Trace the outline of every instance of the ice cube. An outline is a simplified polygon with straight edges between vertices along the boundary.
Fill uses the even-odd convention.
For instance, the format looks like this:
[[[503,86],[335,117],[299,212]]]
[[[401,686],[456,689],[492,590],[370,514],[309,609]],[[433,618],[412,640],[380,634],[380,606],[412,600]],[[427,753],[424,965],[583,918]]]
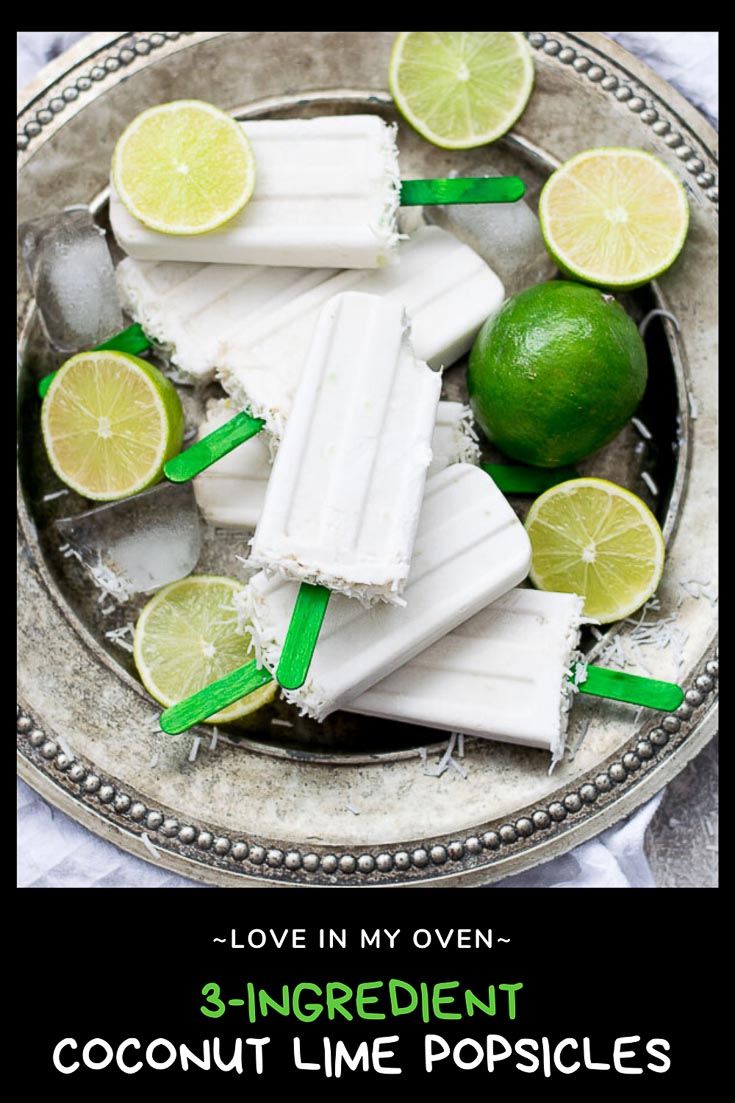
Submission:
[[[150,592],[189,574],[198,562],[201,546],[200,519],[191,483],[175,484],[165,482],[135,496],[102,506],[76,516],[57,520],[56,524],[63,542],[69,545],[64,554],[76,554],[101,590],[121,603],[134,594]]]
[[[544,245],[537,216],[525,199],[513,203],[497,203],[425,206],[423,210],[426,221],[439,225],[475,250],[492,267],[503,283],[508,297],[534,284],[554,278],[557,270]],[[501,175],[491,169],[481,175]]]
[[[44,329],[51,344],[60,352],[72,353],[93,348],[122,329],[124,322],[117,297],[113,266],[104,231],[97,226],[86,207],[76,207],[42,216],[21,224],[18,232],[21,251]]]

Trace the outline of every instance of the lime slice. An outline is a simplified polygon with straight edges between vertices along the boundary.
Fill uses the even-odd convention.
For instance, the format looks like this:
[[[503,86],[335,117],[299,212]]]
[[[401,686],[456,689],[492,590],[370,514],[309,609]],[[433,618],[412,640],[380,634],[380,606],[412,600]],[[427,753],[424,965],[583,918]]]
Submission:
[[[210,104],[193,99],[158,105],[143,112],[132,121],[118,140],[113,156],[112,171],[113,182],[120,200],[132,215],[152,229],[171,234],[200,234],[220,227],[236,215],[251,197],[255,183],[255,159],[250,145],[240,125],[224,112]]]
[[[174,386],[154,366],[126,353],[108,350],[81,353],[68,359],[54,377],[43,401],[41,418],[44,442],[51,465],[61,479],[81,495],[94,500],[114,500],[132,495],[158,481],[162,477],[164,463],[180,450],[184,428],[184,416],[180,400]]]
[[[583,152],[569,160],[549,178],[540,195],[539,217],[546,246],[556,263],[565,273],[583,281],[611,288],[630,289],[651,280],[668,269],[681,251],[688,230],[689,210],[683,185],[672,171],[656,157],[639,149],[601,148]]]
[[[620,619],[635,611],[653,595],[660,581],[664,563],[664,542],[658,523],[644,502],[626,489],[601,479],[581,478],[552,487],[533,503],[525,523],[532,547],[531,582],[542,590],[576,593],[585,597],[584,614],[604,624]]]
[[[409,123],[429,141],[444,148],[470,148],[492,142],[510,129],[526,107],[533,85],[534,69],[532,57],[522,32],[401,32],[394,43],[389,66],[389,86],[396,104]]]
[[[238,615],[233,606],[233,595],[245,589],[242,584],[230,578],[200,575],[177,581],[163,588],[146,605],[137,622],[134,638],[134,658],[140,677],[149,693],[162,705],[170,707],[251,661],[254,657],[248,637],[237,633]],[[238,720],[273,700],[278,684],[274,681],[208,718],[207,723],[226,723]]]

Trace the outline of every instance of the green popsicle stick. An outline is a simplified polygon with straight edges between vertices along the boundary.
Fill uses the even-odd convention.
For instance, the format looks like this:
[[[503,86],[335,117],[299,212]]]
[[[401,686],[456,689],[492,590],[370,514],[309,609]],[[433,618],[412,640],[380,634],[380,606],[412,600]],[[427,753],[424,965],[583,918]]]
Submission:
[[[238,446],[260,432],[265,423],[263,419],[252,417],[244,411],[239,413],[224,425],[210,433],[183,452],[174,457],[164,465],[164,474],[170,481],[178,483],[188,481]]]
[[[480,203],[500,203],[515,202],[525,194],[525,184],[519,177],[510,176],[506,177],[459,177],[440,179],[418,180],[402,180],[400,203],[404,206]]]
[[[124,352],[135,355],[151,347],[151,343],[137,322],[96,347],[93,351],[111,350]],[[37,387],[39,395],[43,400],[53,379],[57,373],[53,372],[43,377],[39,382]]]
[[[679,707],[684,699],[683,690],[676,684],[588,664],[586,680],[579,685],[580,692],[590,695],[611,699],[669,712]],[[573,671],[570,680],[575,676]]]
[[[225,708],[265,685],[273,679],[266,669],[257,669],[253,661],[164,711],[160,722],[162,730],[171,735],[179,734],[218,711]],[[670,712],[679,707],[684,698],[683,690],[678,685],[645,677],[589,665],[587,669],[587,679],[578,687],[581,693],[616,700]],[[307,591],[303,601],[311,625],[316,627],[315,643],[330,593],[325,587],[302,584],[297,604],[302,592]],[[286,650],[285,643],[277,674],[280,684],[286,688],[299,688],[305,678],[313,649],[309,650],[305,669],[299,684],[287,685],[284,679],[289,676],[288,671],[281,677],[281,668]],[[295,683],[300,674],[299,662],[303,665],[303,659],[297,655],[291,665]],[[295,607],[289,633],[297,620]],[[574,668],[569,679],[574,678]]]
[[[265,668],[258,669],[254,660],[164,711],[161,716],[160,725],[163,731],[172,735],[179,734],[267,684],[273,678]]]
[[[551,469],[505,464],[480,464],[481,468],[491,477],[501,491],[507,494],[540,494],[551,487],[568,480],[580,477],[577,470],[571,466]]]
[[[321,628],[331,591],[325,586],[302,583],[296,601],[276,672],[276,677],[280,685],[287,689],[295,690],[302,686],[306,678]]]

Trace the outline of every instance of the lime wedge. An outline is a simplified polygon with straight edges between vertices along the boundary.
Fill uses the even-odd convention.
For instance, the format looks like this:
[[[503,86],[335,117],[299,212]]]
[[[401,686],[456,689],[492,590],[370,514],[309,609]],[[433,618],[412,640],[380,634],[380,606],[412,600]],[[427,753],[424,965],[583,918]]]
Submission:
[[[180,400],[174,386],[154,366],[126,353],[107,350],[80,353],[67,360],[54,377],[43,401],[41,417],[43,437],[50,463],[61,480],[82,496],[95,500],[113,500],[133,495],[162,478],[164,462],[180,451],[184,428],[184,416]]]
[[[470,148],[492,142],[510,129],[524,110],[532,90],[534,74],[533,59],[522,32],[401,32],[394,43],[389,66],[389,86],[397,106],[409,123],[429,141],[444,148]]]
[[[112,177],[119,198],[132,215],[152,229],[171,234],[199,234],[213,230],[225,224],[243,208],[253,193],[255,182],[255,159],[250,145],[240,125],[224,112],[209,103],[193,100],[183,100],[155,106],[141,113],[130,123],[117,142],[113,156]]]
[[[576,593],[585,597],[585,616],[607,623],[623,618],[638,609],[653,595],[660,582],[664,564],[664,543],[659,524],[644,502],[626,489],[601,479],[581,478],[552,487],[533,503],[525,523],[532,547],[531,582],[542,590]]]
[[[161,704],[170,707],[251,661],[254,657],[248,637],[237,633],[238,615],[233,606],[233,595],[245,589],[242,584],[230,578],[200,575],[177,581],[163,588],[146,605],[137,622],[134,638],[134,658],[140,677],[149,693]],[[277,683],[273,681],[207,719],[207,723],[226,723],[235,721],[255,711],[272,700],[277,692]]]
[[[601,148],[582,152],[568,161],[549,178],[540,195],[539,214],[542,233],[548,250],[562,271],[582,281],[614,289],[632,289],[666,272],[681,251],[688,230],[689,212],[685,191],[677,176],[659,159],[641,149]]]

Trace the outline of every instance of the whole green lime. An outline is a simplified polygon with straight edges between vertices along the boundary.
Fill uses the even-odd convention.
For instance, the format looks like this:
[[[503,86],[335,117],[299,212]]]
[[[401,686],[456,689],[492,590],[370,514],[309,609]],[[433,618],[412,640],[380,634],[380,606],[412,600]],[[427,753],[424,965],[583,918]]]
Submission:
[[[471,351],[468,370],[468,388],[473,414],[486,436],[510,457],[535,466],[554,467],[579,461],[608,443],[626,424],[644,393],[647,377],[646,350],[635,325],[613,296],[575,282],[552,281],[529,288],[510,298],[497,314],[484,324]]]

